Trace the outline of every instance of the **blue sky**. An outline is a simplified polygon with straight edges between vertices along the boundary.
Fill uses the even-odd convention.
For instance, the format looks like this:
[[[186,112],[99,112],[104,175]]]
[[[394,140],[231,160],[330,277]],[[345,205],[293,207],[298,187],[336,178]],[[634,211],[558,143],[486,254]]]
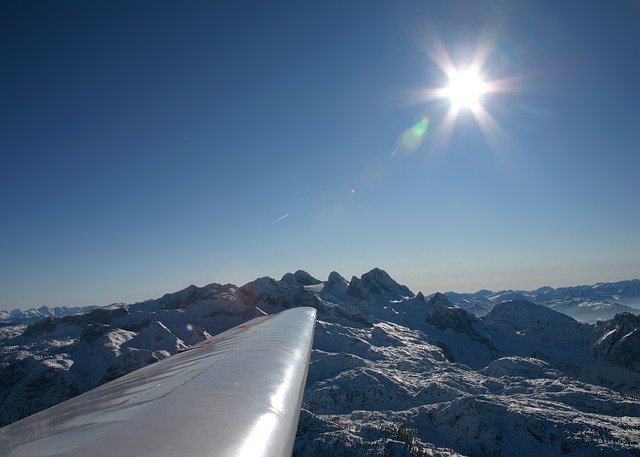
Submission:
[[[159,296],[194,283],[229,282],[240,284],[264,275],[277,277],[301,267],[324,280],[333,269],[350,278],[378,265],[415,291],[498,289],[579,284],[640,277],[640,91],[640,8],[637,2],[449,2],[295,1],[266,6],[263,2],[4,2],[0,9],[0,307],[127,302]],[[447,141],[442,139],[449,100],[423,101],[418,94],[448,82],[430,55],[438,37],[458,68],[464,69],[482,42],[489,52],[481,70],[486,79],[510,79],[509,91],[487,94],[480,101],[499,127],[484,134],[471,110],[460,111]],[[393,154],[400,134],[425,116],[431,119],[421,147],[412,153]]]

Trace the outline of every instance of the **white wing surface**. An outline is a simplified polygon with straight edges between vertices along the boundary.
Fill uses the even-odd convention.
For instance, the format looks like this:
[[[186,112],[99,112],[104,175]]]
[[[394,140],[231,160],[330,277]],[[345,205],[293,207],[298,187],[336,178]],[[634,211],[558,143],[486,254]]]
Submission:
[[[235,457],[291,456],[296,431],[315,325],[315,310],[311,308],[295,308],[273,315],[254,319],[178,354],[133,372],[74,398],[0,429],[0,456],[96,456],[191,456]]]

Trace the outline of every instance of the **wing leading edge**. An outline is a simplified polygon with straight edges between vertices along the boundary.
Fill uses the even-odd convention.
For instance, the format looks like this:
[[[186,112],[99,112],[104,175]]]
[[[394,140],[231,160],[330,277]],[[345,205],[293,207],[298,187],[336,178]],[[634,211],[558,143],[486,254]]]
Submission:
[[[227,331],[188,350],[133,372],[74,398],[0,429],[0,456],[127,456],[239,456],[244,457],[291,456],[313,339],[316,311],[311,308],[294,308],[277,314],[258,318]]]

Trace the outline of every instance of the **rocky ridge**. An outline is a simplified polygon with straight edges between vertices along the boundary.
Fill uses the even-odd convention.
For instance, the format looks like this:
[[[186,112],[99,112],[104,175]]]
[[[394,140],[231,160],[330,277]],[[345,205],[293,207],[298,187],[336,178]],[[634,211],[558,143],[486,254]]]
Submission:
[[[6,424],[89,389],[132,370],[168,356],[189,345],[264,313],[274,313],[293,306],[314,306],[318,311],[318,323],[294,455],[512,455],[517,453],[545,455],[638,455],[640,440],[640,354],[638,317],[628,313],[595,325],[585,324],[550,309],[519,298],[501,303],[483,317],[477,317],[438,293],[428,299],[395,282],[384,270],[376,269],[348,281],[334,271],[323,282],[300,270],[280,279],[260,278],[241,287],[216,284],[196,286],[146,302],[97,309],[81,315],[46,319],[34,324],[0,327],[1,407],[0,421]]]

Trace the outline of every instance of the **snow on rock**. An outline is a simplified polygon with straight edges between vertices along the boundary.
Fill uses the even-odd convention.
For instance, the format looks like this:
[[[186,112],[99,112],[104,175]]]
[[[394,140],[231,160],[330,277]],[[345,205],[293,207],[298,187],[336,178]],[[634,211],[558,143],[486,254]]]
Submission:
[[[485,316],[495,305],[505,301],[523,299],[545,306],[574,318],[581,322],[595,323],[599,321],[611,319],[617,314],[628,312],[634,314],[640,314],[640,279],[634,280],[569,287],[564,287],[556,289],[546,286],[532,291],[514,291],[510,290],[495,292],[483,290],[473,293],[463,293],[447,292],[447,296],[457,305],[479,316]]]
[[[175,353],[187,347],[183,341],[170,332],[168,328],[159,321],[153,321],[139,331],[136,335],[121,346],[137,348],[144,348],[151,351],[165,351],[171,354]]]
[[[343,352],[339,353],[334,353],[317,350],[314,350],[312,354],[312,360],[315,367],[314,371],[308,374],[307,383],[311,385],[319,381],[329,379],[341,372],[351,370],[366,365],[366,360],[353,354]]]
[[[32,308],[24,310],[20,309],[15,309],[8,311],[0,310],[0,323],[7,325],[14,325],[34,323],[48,317],[60,317],[68,315],[82,314],[90,311],[98,307],[91,305],[86,306],[70,307],[62,306],[50,307],[46,306],[42,306],[36,309]]]
[[[212,284],[202,287],[191,286],[155,300],[101,308],[80,315],[51,316],[46,309],[36,310],[40,320],[21,325],[0,327],[0,424],[6,424],[83,392],[99,384],[176,353],[183,348],[255,317],[296,306],[312,306],[318,310],[318,320],[294,454],[300,456],[417,455],[421,456],[484,455],[637,455],[640,447],[640,403],[628,394],[640,396],[638,317],[626,313],[596,325],[580,323],[549,308],[526,301],[543,296],[550,300],[570,294],[546,287],[533,292],[509,291],[454,295],[454,303],[441,293],[426,299],[421,292],[416,295],[378,268],[348,281],[335,271],[323,282],[301,270],[286,274],[279,280],[263,277],[242,286]],[[633,291],[634,283],[611,289],[604,285],[570,292],[594,300],[606,293]],[[459,305],[461,299],[467,307],[486,305],[486,316],[478,318]]]
[[[169,356],[186,347],[264,313],[254,306],[236,286],[213,284],[202,288],[190,287],[174,294],[168,294],[160,298],[130,305],[120,305],[98,308],[84,314],[49,317],[26,326],[4,327],[1,335],[0,365],[2,372],[0,379],[0,426],[9,423],[58,403],[124,374]]]
[[[519,327],[525,329],[533,324],[541,325],[568,326],[577,326],[578,322],[568,316],[523,299],[514,300],[503,302],[497,305],[484,317],[484,321],[489,324],[500,322],[506,322],[510,325]]]
[[[371,331],[371,336],[372,344],[379,346],[399,345],[402,344],[401,341],[395,338],[390,328],[390,326],[382,323],[374,325]]]
[[[555,379],[563,375],[562,373],[551,368],[548,363],[538,359],[526,357],[517,357],[503,357],[492,362],[485,368],[479,371],[487,376],[498,377],[506,376],[509,377],[519,377],[531,379],[544,378]]]
[[[394,448],[395,443],[408,455],[514,455],[518,453],[529,455],[633,455],[640,439],[640,403],[606,389],[570,379],[544,362],[531,358],[512,357],[499,359],[483,370],[475,371],[467,366],[447,361],[438,348],[426,342],[426,334],[398,325],[387,324],[383,327],[400,345],[376,346],[375,326],[367,336],[366,331],[331,324],[332,342],[344,349],[339,357],[315,350],[309,370],[309,375],[294,456],[313,455],[319,449],[335,448],[337,455],[364,455]],[[376,356],[349,358],[353,347],[361,356],[367,347]],[[333,365],[327,357],[342,361]]]

